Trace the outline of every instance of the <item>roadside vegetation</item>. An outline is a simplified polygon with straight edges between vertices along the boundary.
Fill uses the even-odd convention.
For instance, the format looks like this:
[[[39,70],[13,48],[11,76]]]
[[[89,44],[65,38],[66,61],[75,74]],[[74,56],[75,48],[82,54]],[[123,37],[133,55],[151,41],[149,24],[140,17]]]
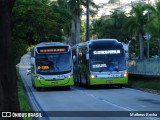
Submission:
[[[18,71],[17,69],[18,82],[17,80],[18,88],[18,95],[20,107],[20,112],[31,112],[30,103],[29,105],[28,97],[26,95],[23,85],[21,78],[18,72]],[[32,120],[32,118],[28,118],[24,117],[23,120]]]
[[[147,92],[155,93],[156,94],[160,94],[160,78],[154,78],[153,76],[151,77],[152,76],[149,77],[145,76],[147,77],[137,76],[129,76],[129,86],[134,88],[143,90]]]

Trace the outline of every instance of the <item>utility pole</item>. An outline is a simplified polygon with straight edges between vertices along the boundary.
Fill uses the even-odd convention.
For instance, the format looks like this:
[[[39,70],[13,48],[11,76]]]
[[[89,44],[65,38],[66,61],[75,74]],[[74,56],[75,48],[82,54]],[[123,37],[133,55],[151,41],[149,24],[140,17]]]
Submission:
[[[90,37],[90,33],[89,24],[89,6],[90,0],[86,0],[86,41],[89,41]]]

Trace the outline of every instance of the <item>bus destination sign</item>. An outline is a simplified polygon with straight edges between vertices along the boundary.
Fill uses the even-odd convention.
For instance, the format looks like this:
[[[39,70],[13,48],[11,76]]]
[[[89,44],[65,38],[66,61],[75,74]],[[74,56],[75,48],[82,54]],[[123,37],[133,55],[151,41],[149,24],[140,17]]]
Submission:
[[[40,49],[40,53],[47,53],[60,52],[64,52],[66,50],[63,48],[53,48],[55,49],[51,48],[53,49]]]
[[[65,47],[60,46],[62,47],[59,47],[55,46],[57,47],[52,46],[50,47],[38,47],[37,49],[38,53],[61,53],[69,51],[68,50],[68,46],[63,46]]]
[[[104,50],[102,51],[93,51],[93,54],[120,54],[120,50]]]

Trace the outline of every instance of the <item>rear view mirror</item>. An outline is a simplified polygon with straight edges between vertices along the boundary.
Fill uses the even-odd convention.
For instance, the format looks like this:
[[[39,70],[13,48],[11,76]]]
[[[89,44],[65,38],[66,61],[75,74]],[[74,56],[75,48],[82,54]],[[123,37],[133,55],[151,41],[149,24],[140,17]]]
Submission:
[[[27,71],[27,75],[31,74],[31,68],[28,68]]]
[[[89,60],[89,53],[86,53],[86,60]]]
[[[31,64],[34,64],[35,62],[35,58],[33,57],[31,57]]]
[[[77,62],[76,61],[76,56],[74,54],[73,59],[73,63]]]

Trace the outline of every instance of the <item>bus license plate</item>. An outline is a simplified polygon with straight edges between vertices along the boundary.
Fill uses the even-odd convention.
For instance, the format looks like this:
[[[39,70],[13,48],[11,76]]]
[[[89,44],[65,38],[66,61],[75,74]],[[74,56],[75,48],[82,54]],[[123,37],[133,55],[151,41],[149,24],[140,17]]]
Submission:
[[[58,82],[52,82],[52,84],[58,84]]]
[[[113,81],[111,80],[107,80],[107,83],[113,83]]]

